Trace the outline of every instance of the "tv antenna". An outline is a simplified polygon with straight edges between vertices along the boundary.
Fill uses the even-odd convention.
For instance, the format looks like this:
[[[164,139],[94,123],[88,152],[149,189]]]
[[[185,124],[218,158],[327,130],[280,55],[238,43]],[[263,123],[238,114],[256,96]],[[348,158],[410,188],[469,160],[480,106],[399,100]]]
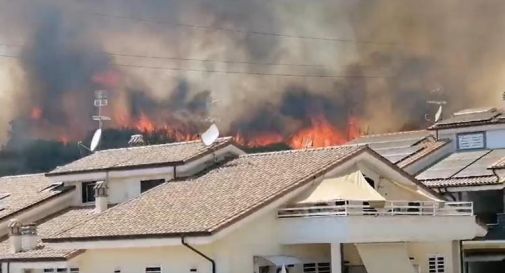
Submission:
[[[97,115],[93,115],[92,118],[93,120],[98,122],[98,129],[94,132],[89,148],[80,142],[77,142],[79,146],[84,148],[89,151],[92,152],[96,151],[100,143],[102,135],[103,121],[111,121],[111,118],[102,114],[102,108],[108,106],[108,99],[105,90],[96,90],[95,93],[94,105],[97,109]]]
[[[430,100],[426,102],[429,104],[438,105],[438,109],[434,116],[434,118],[433,122],[435,123],[441,120],[443,113],[443,106],[447,104],[447,101],[439,100],[441,101],[434,100]],[[425,118],[428,121],[432,121],[428,116],[426,113]]]
[[[98,115],[96,115],[92,116],[92,119],[98,122],[99,126],[97,127],[102,130],[103,125],[103,121],[110,121],[111,119],[112,118],[102,115],[102,108],[108,106],[108,99],[105,90],[96,90],[95,93],[94,105],[97,109],[98,111]]]

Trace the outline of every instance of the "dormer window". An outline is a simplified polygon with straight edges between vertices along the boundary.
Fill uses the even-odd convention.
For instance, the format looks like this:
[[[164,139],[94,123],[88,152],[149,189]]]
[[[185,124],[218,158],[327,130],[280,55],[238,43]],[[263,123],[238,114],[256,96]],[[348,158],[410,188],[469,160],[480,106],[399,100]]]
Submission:
[[[95,200],[95,191],[96,181],[91,181],[93,182],[83,182],[82,185],[82,203],[87,203],[96,201]]]

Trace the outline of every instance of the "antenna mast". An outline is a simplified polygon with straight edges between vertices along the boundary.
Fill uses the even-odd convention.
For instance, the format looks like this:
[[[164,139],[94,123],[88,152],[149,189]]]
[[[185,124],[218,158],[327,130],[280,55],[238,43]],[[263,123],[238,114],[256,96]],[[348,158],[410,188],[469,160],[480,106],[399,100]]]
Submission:
[[[95,93],[94,105],[97,109],[98,114],[93,116],[92,117],[93,120],[98,121],[99,126],[98,129],[102,129],[103,125],[103,121],[111,121],[110,117],[102,115],[102,108],[108,106],[108,99],[105,90],[96,90]]]

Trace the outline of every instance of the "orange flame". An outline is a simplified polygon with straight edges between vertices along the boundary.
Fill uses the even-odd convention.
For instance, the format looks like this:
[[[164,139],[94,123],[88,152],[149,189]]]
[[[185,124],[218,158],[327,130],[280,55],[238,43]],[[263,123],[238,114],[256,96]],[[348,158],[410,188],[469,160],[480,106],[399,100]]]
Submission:
[[[280,134],[271,132],[271,133],[267,132],[263,132],[263,133],[258,134],[251,138],[247,138],[243,137],[239,132],[235,137],[235,141],[240,144],[245,146],[252,147],[259,147],[266,146],[278,143],[282,143],[284,141],[284,137]]]
[[[155,128],[155,126],[153,122],[143,113],[142,113],[138,121],[135,126],[136,129],[145,133],[150,133],[154,132]]]
[[[334,145],[338,145],[347,142],[347,138],[337,129],[327,121],[327,119],[323,116],[319,116],[312,118],[310,127],[301,130],[291,137],[289,144],[291,147],[296,149],[312,147],[324,147]]]

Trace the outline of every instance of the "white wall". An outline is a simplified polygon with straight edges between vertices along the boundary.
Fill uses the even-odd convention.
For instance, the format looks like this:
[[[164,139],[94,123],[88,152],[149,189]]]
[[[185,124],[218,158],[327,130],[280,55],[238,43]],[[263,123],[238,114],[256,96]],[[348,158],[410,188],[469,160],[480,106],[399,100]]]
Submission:
[[[460,273],[460,266],[459,245],[458,241],[442,241],[440,242],[422,242],[408,243],[407,246],[410,257],[414,257],[414,263],[419,265],[421,273],[429,273],[428,264],[428,258],[433,255],[439,255],[445,257],[445,268],[447,273]]]
[[[491,130],[486,132],[487,138],[487,148],[492,149],[501,148],[505,148],[505,130],[501,129],[503,130]]]
[[[341,217],[327,216],[311,217],[285,218],[279,219],[279,228],[283,230],[279,235],[279,242],[286,244],[319,243],[328,242],[360,243],[377,242],[420,241],[440,241],[474,239],[478,232],[478,226],[475,222],[475,216],[381,216],[377,217],[373,216],[345,216]]]
[[[270,255],[291,255],[299,257],[308,262],[330,262],[330,252],[329,244],[324,244],[285,246],[278,244],[277,239],[278,233],[276,221],[276,213],[271,213],[263,216],[252,223],[232,233],[211,245],[194,247],[216,260],[218,273],[253,272],[254,266],[253,257],[259,255],[265,256]],[[112,273],[116,268],[121,269],[121,273],[143,273],[146,266],[161,266],[166,273],[172,272],[176,273],[189,272],[191,268],[197,268],[199,273],[211,273],[211,266],[209,262],[183,246],[175,246],[171,247],[115,249],[98,249],[88,250],[83,254],[77,257],[74,261],[79,265],[81,273]]]

